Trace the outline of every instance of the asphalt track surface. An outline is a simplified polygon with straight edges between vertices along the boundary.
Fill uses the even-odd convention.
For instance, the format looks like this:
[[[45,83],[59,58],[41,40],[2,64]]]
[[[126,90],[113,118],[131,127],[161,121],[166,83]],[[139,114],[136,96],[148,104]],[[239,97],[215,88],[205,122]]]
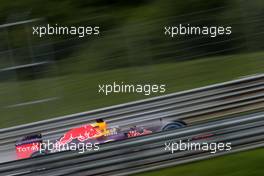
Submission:
[[[102,118],[108,122],[110,126],[124,126],[133,124],[150,122],[156,119],[163,118],[163,119],[172,120],[182,119],[191,125],[198,122],[202,122],[232,114],[240,112],[244,112],[249,110],[263,108],[264,106],[264,74],[259,75],[209,86],[201,88],[181,92],[130,103],[77,114],[61,117],[53,119],[20,126],[3,129],[0,129],[0,163],[15,160],[16,158],[14,145],[16,140],[31,133],[42,133],[44,140],[56,140],[66,131],[72,127],[91,122],[95,119]]]

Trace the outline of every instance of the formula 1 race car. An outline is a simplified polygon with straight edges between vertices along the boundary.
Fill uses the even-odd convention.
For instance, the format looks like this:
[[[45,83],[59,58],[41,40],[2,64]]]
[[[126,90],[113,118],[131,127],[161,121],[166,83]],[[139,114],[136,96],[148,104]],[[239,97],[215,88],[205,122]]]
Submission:
[[[44,155],[48,153],[53,153],[57,151],[61,151],[61,147],[71,143],[77,144],[80,143],[86,143],[101,144],[113,141],[122,140],[129,138],[146,135],[148,134],[175,129],[182,128],[186,126],[185,122],[179,120],[175,121],[167,121],[160,119],[143,124],[136,125],[130,125],[119,127],[108,127],[108,125],[103,119],[99,119],[94,123],[88,124],[73,128],[69,130],[65,133],[57,140],[53,142],[57,147],[53,151],[49,151],[39,152],[41,150],[41,146],[43,142],[41,134],[35,134],[24,137],[23,139],[16,142],[16,148],[17,158],[20,159],[38,156],[40,155]]]

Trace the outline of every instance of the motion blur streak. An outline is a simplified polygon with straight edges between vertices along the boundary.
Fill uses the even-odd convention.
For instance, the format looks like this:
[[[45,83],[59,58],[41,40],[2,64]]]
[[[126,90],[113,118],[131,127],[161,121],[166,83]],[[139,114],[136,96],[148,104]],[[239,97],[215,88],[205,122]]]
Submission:
[[[122,126],[137,122],[142,123],[156,119],[162,118],[174,120],[179,119],[185,119],[189,124],[193,124],[216,118],[224,117],[231,114],[244,112],[252,110],[257,110],[264,107],[263,100],[263,93],[264,75],[255,75],[257,76],[248,77],[224,83],[218,84],[196,89],[167,95],[125,104],[92,111],[67,116],[31,124],[4,129],[1,131],[0,142],[1,146],[0,153],[2,162],[10,161],[15,159],[14,154],[14,144],[17,139],[27,134],[41,132],[45,140],[56,140],[70,128],[80,125],[88,123],[98,118],[102,118],[108,121],[109,124]]]
[[[131,172],[136,172],[143,166],[148,169],[155,168],[155,165],[159,167],[161,162],[166,165],[166,163],[171,165],[186,161],[190,161],[210,157],[215,157],[210,152],[196,151],[180,151],[172,154],[164,150],[164,143],[169,140],[177,141],[190,138],[210,132],[216,136],[204,139],[200,141],[215,142],[231,142],[233,152],[251,148],[263,146],[264,136],[264,113],[256,113],[248,115],[236,117],[192,126],[182,129],[164,132],[136,138],[132,138],[125,141],[118,141],[118,142],[101,145],[99,152],[96,152],[80,154],[71,151],[50,155],[46,157],[35,158],[26,160],[21,160],[0,164],[0,173],[7,175],[15,174],[20,175],[27,173],[30,175],[39,174],[56,176],[54,175],[102,175],[114,175],[118,174],[122,175],[126,175]],[[220,155],[225,153],[218,152]],[[190,160],[190,155],[193,158]]]
[[[263,143],[263,120],[241,124],[233,122],[235,116],[242,121],[249,118],[256,120],[264,109],[264,21],[263,15],[264,0],[247,1],[243,0],[187,0],[183,1],[167,0],[135,0],[131,1],[117,0],[64,0],[59,1],[49,0],[29,0],[19,1],[1,0],[0,13],[0,175],[18,174],[31,175],[124,175],[209,157],[206,153],[181,152],[169,155],[160,150],[168,136],[177,139],[177,134],[194,135],[202,135],[196,130],[204,128],[206,123],[214,132],[213,121],[219,125],[223,122],[218,120],[229,119],[227,123],[233,123],[233,128],[220,127],[228,133],[214,140],[230,140],[235,145],[231,152],[260,147]],[[59,139],[69,129],[93,122],[97,119],[103,119],[111,126],[128,126],[134,123],[140,124],[151,123],[155,120],[182,120],[188,124],[188,128],[175,131],[162,133],[101,145],[109,148],[109,151],[79,154],[72,152],[65,152],[27,160],[15,161],[15,146],[16,140],[34,133],[41,133],[43,142]],[[167,85],[165,89],[154,94],[146,92],[107,93],[107,95],[98,92],[98,86],[111,84],[115,82],[136,85]],[[188,35],[174,35],[178,26],[202,28],[206,30]],[[259,162],[255,161],[251,163],[254,169],[248,176],[263,170],[263,167],[255,167]],[[230,175],[243,172],[241,167],[236,170],[230,171]],[[66,136],[64,142],[70,141],[78,136]],[[217,171],[209,175],[220,176]],[[66,32],[58,31],[62,27]],[[197,173],[191,175],[208,175]],[[122,149],[118,150],[119,145]]]

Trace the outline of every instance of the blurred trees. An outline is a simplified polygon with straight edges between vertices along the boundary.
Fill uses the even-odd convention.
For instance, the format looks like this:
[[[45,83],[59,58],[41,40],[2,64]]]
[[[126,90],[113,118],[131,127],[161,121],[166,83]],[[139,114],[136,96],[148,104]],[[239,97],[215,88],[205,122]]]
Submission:
[[[62,1],[54,0],[35,0],[13,1],[2,0],[0,18],[1,23],[5,23],[10,14],[24,12],[29,12],[29,18],[39,17],[44,18],[46,23],[68,25],[97,25],[101,27],[101,35],[97,38],[75,39],[73,40],[66,37],[53,37],[48,39],[48,43],[52,45],[53,50],[43,54],[50,55],[58,63],[58,67],[63,74],[75,72],[87,72],[125,67],[159,63],[162,62],[170,62],[201,58],[214,55],[232,54],[244,52],[254,52],[263,50],[264,5],[264,1],[260,0],[247,1],[243,0],[187,0],[183,1],[167,0],[131,0],[127,1],[119,0],[66,0]],[[232,35],[213,38],[202,36],[177,37],[172,39],[164,36],[164,25],[176,26],[180,24],[190,24],[194,26],[232,26]],[[13,48],[25,46],[24,42],[17,42],[24,39],[21,31],[17,31],[14,35],[18,37],[11,40]],[[41,42],[39,39],[33,38],[34,41]]]

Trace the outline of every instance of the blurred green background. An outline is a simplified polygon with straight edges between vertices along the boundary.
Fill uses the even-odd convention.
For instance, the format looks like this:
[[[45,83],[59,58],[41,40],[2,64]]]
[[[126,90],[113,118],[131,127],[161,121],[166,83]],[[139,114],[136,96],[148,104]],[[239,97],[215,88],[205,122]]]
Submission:
[[[183,1],[165,0],[135,0],[131,1],[113,0],[66,0],[62,1],[42,0],[34,0],[12,1],[2,0],[0,8],[0,66],[0,123],[1,128],[78,112],[160,95],[155,93],[148,96],[136,94],[113,94],[106,96],[98,93],[98,84],[110,84],[115,81],[130,84],[166,84],[167,93],[183,90],[229,80],[250,74],[263,73],[264,69],[263,50],[264,4],[262,0],[245,1],[241,0],[189,0]],[[164,35],[164,26],[176,26],[181,23],[196,26],[232,26],[232,35],[212,38],[205,36],[191,36],[170,38]],[[100,36],[88,36],[84,38],[78,38],[78,36],[46,36],[42,38],[32,35],[32,26],[45,25],[49,23],[65,26],[100,26]],[[22,21],[39,18],[38,22],[13,25]]]
[[[238,78],[242,76],[260,73],[264,73],[264,34],[264,0],[187,0],[183,1],[167,0],[66,0],[31,0],[15,1],[1,0],[0,15],[0,128],[7,127],[73,113],[150,97],[137,94],[113,94],[106,96],[98,93],[98,84],[110,84],[115,81],[130,84],[166,84],[167,93],[189,89]],[[263,150],[256,151],[229,156],[190,165],[149,173],[148,175],[238,175],[263,175],[263,169],[260,164],[263,160]],[[100,36],[80,38],[76,36],[52,36],[40,38],[32,35],[32,26],[43,25],[48,23],[66,26],[100,26]],[[194,36],[169,38],[164,35],[164,26],[176,26],[181,23],[196,26],[232,26],[232,35],[212,38],[205,36]],[[41,19],[37,22],[13,25],[25,20],[36,19]],[[155,97],[161,94],[150,94]]]

